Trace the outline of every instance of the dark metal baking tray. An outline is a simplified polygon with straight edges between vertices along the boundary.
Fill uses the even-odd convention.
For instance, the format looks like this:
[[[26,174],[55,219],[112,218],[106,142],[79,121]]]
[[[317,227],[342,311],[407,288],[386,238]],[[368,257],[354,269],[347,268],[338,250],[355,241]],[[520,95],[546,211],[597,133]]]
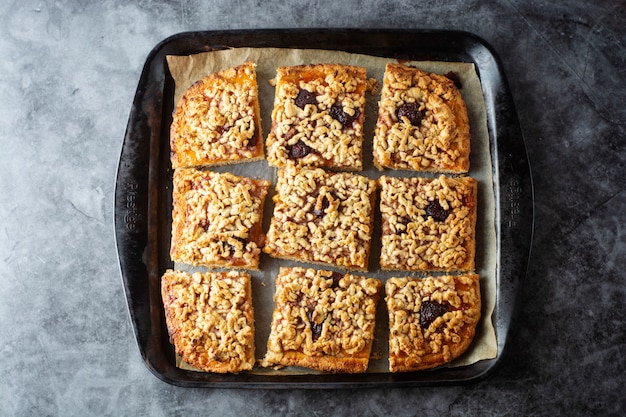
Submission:
[[[181,33],[164,40],[150,52],[142,72],[132,106],[120,156],[115,189],[115,235],[121,273],[131,320],[141,356],[149,369],[161,380],[180,386],[227,388],[333,388],[435,385],[464,383],[477,380],[489,374],[503,357],[511,328],[515,321],[518,295],[527,270],[533,231],[533,190],[529,164],[515,107],[500,61],[493,49],[483,40],[469,33],[453,31],[330,29],[209,31]],[[163,317],[160,290],[160,275],[171,265],[168,252],[169,236],[163,224],[171,187],[168,183],[169,133],[174,85],[167,69],[166,55],[189,55],[229,47],[275,47],[338,50],[402,60],[464,62],[473,62],[480,79],[485,100],[493,173],[493,190],[496,203],[495,224],[497,244],[496,304],[491,318],[497,335],[497,357],[465,366],[401,374],[388,373],[279,375],[251,374],[226,375],[188,371],[175,366]]]

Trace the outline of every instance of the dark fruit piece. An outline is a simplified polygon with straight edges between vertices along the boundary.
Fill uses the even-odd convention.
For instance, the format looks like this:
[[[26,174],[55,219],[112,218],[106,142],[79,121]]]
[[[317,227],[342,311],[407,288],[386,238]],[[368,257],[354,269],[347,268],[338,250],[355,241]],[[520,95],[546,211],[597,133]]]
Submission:
[[[228,251],[230,256],[234,256],[235,252],[236,254],[236,249],[234,245],[228,242],[224,241],[222,241],[224,249]],[[249,241],[247,238],[235,237],[232,238],[242,243],[244,251],[246,246]]]
[[[435,302],[429,301],[423,301],[420,308],[420,325],[423,329],[427,329],[434,320],[449,311],[447,306]]]
[[[339,281],[343,278],[343,274],[342,274],[338,272],[334,271],[331,276],[330,278],[332,279],[332,288],[336,288],[339,287]]]
[[[399,218],[397,222],[399,226],[399,224],[404,225],[404,228],[400,228],[396,227],[396,234],[406,234],[407,232],[407,226],[411,221],[411,220],[405,217],[401,217],[403,218]]]
[[[317,104],[316,96],[317,95],[305,89],[301,89],[303,90],[300,90],[294,102],[295,102],[296,106],[297,106],[302,109],[308,104]]]
[[[294,159],[299,159],[304,157],[310,153],[312,149],[307,145],[301,141],[299,141],[292,145],[289,149],[289,158]]]
[[[324,195],[322,199],[322,202],[320,210],[316,207],[314,207],[313,212],[313,214],[317,217],[323,217],[325,214],[325,210],[329,207],[330,203],[326,195]]]
[[[434,200],[430,202],[426,208],[426,214],[431,217],[436,221],[441,221],[439,222],[445,221],[449,214],[450,214],[450,210],[444,210],[440,204],[438,200]]]
[[[415,103],[405,103],[400,106],[396,111],[396,115],[398,120],[402,121],[405,116],[413,126],[417,126],[421,124],[421,121],[425,115],[424,112],[419,109],[419,104]]]
[[[312,333],[312,338],[313,342],[317,341],[321,335],[323,326],[322,324],[318,324],[314,322],[312,318],[313,316],[313,310],[308,310],[306,314],[309,321]]]
[[[351,116],[345,112],[344,113],[343,107],[339,104],[334,104],[331,108],[329,113],[332,118],[340,122],[343,127],[345,127],[350,124],[359,117],[360,113],[359,109],[355,109],[355,112],[353,116]]]
[[[255,129],[252,136],[248,141],[247,145],[245,145],[249,148],[251,148],[255,147],[258,142],[258,137],[256,127]]]

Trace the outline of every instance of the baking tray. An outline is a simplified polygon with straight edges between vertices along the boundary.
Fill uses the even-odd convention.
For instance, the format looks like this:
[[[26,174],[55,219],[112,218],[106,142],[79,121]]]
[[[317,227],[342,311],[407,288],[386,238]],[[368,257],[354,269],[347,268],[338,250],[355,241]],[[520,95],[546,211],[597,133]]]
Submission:
[[[181,33],[165,39],[151,51],[144,66],[133,102],[119,160],[115,193],[115,236],[122,279],[132,324],[140,353],[148,369],[165,382],[180,386],[226,388],[338,388],[438,385],[466,383],[485,377],[502,359],[516,315],[518,294],[526,273],[533,233],[533,194],[531,172],[515,107],[499,58],[485,41],[470,33],[454,31],[371,29],[273,29],[269,30],[206,31]],[[237,375],[194,372],[176,367],[164,320],[160,292],[160,278],[165,269],[172,266],[169,256],[168,202],[171,191],[171,168],[169,164],[169,126],[173,104],[174,83],[167,69],[166,55],[190,55],[230,47],[265,47],[338,50],[400,60],[464,62],[473,63],[480,80],[485,101],[493,177],[493,191],[496,204],[494,216],[497,242],[496,302],[491,319],[497,336],[497,357],[464,366],[409,373],[321,374],[286,375],[243,373]]]

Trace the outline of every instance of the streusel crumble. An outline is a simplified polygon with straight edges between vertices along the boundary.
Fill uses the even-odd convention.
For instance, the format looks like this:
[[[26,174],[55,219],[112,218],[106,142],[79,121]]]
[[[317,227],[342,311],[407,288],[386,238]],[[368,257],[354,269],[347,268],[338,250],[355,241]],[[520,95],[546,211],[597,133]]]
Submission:
[[[279,171],[274,200],[275,205],[265,246],[263,251],[274,257],[316,263],[348,269],[366,270],[370,250],[376,182],[363,176],[345,172],[333,173],[320,168],[300,170],[293,165],[289,165]]]
[[[294,268],[281,268],[276,280],[275,307],[272,318],[271,331],[268,342],[268,350],[263,363],[266,366],[301,366],[323,371],[352,373],[365,372],[368,366],[370,353],[374,335],[376,309],[381,282],[377,279],[335,272],[296,267]]]
[[[262,224],[264,200],[270,185],[270,181],[237,176],[227,173],[221,173],[190,168],[180,168],[174,171],[173,186],[172,238],[170,254],[173,261],[210,267],[228,267],[252,269],[258,269],[260,253],[264,242]]]
[[[479,276],[475,274],[419,278],[390,278],[385,285],[386,301],[389,318],[389,368],[391,372],[399,372],[414,371],[432,368],[451,362],[465,352],[474,338],[476,327],[481,315],[481,300]]]
[[[380,208],[382,216],[382,246],[380,260],[380,267],[385,270],[438,271],[473,270],[475,253],[475,231],[477,208],[477,181],[470,177],[450,178],[442,175],[437,178],[396,178],[385,176],[378,178],[381,187]]]
[[[251,294],[251,283],[249,274],[239,271],[199,273],[190,274],[180,271],[167,270],[163,276],[161,284],[162,297],[170,340],[174,344],[176,352],[184,362],[206,372],[233,373],[252,369],[255,363],[254,326],[254,318]]]
[[[386,66],[373,145],[374,165],[381,170],[386,168],[447,173],[465,173],[469,171],[470,131],[467,109],[461,94],[452,80],[444,76],[426,72],[414,67],[391,63]]]

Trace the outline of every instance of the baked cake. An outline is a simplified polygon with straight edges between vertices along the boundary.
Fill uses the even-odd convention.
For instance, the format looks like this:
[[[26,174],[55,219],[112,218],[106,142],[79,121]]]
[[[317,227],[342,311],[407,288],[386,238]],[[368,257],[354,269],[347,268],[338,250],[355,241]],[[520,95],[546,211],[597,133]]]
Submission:
[[[176,352],[184,362],[202,371],[221,373],[235,373],[252,369],[255,363],[254,326],[253,307],[251,297],[251,282],[249,274],[239,271],[199,273],[191,274],[179,271],[167,270],[162,278],[161,285],[162,297],[169,336]]]
[[[237,176],[227,173],[221,173],[191,168],[181,168],[174,171],[173,183],[172,238],[170,252],[171,260],[198,266],[258,269],[260,253],[264,243],[262,224],[264,200],[270,185],[270,181]]]
[[[170,132],[171,160],[173,168],[195,166],[210,166],[257,160],[264,157],[255,64],[250,61],[241,65],[212,74],[198,81],[184,92],[175,109]]]
[[[296,267],[292,268],[281,268],[276,278],[275,307],[273,314],[267,352],[263,362],[263,366],[299,366],[327,372],[356,373],[365,372],[368,366],[374,335],[376,310],[381,282],[377,279],[335,272]]]
[[[299,169],[291,164],[279,171],[276,187],[276,193],[273,198],[275,204],[266,241],[263,251],[273,257],[306,262],[310,262],[352,270],[367,270],[373,221],[376,181],[356,174],[345,172],[329,172],[319,168]]]
[[[380,208],[382,220],[382,245],[380,259],[380,265],[383,270],[444,271],[473,270],[475,253],[475,229],[477,213],[477,181],[470,177],[450,178],[442,175],[437,178],[396,178],[383,175],[378,179],[381,188],[380,201]]]
[[[417,371],[436,367],[451,362],[465,352],[472,342],[481,313],[481,301],[479,276],[475,274],[419,278],[390,278],[385,285],[386,301],[389,318],[389,371],[394,372]]]
[[[467,173],[469,169],[470,137],[469,122],[466,105],[454,82],[445,76],[426,72],[414,67],[389,63],[385,72],[373,145],[374,165],[381,170],[386,168],[447,173]]]
[[[310,166],[341,170],[362,170],[362,147],[363,125],[365,114],[365,93],[368,86],[365,68],[338,64],[313,64],[299,66],[281,67],[277,69],[275,100],[273,109],[271,130],[266,140],[267,159],[270,165],[283,168],[289,161],[301,166]]]

